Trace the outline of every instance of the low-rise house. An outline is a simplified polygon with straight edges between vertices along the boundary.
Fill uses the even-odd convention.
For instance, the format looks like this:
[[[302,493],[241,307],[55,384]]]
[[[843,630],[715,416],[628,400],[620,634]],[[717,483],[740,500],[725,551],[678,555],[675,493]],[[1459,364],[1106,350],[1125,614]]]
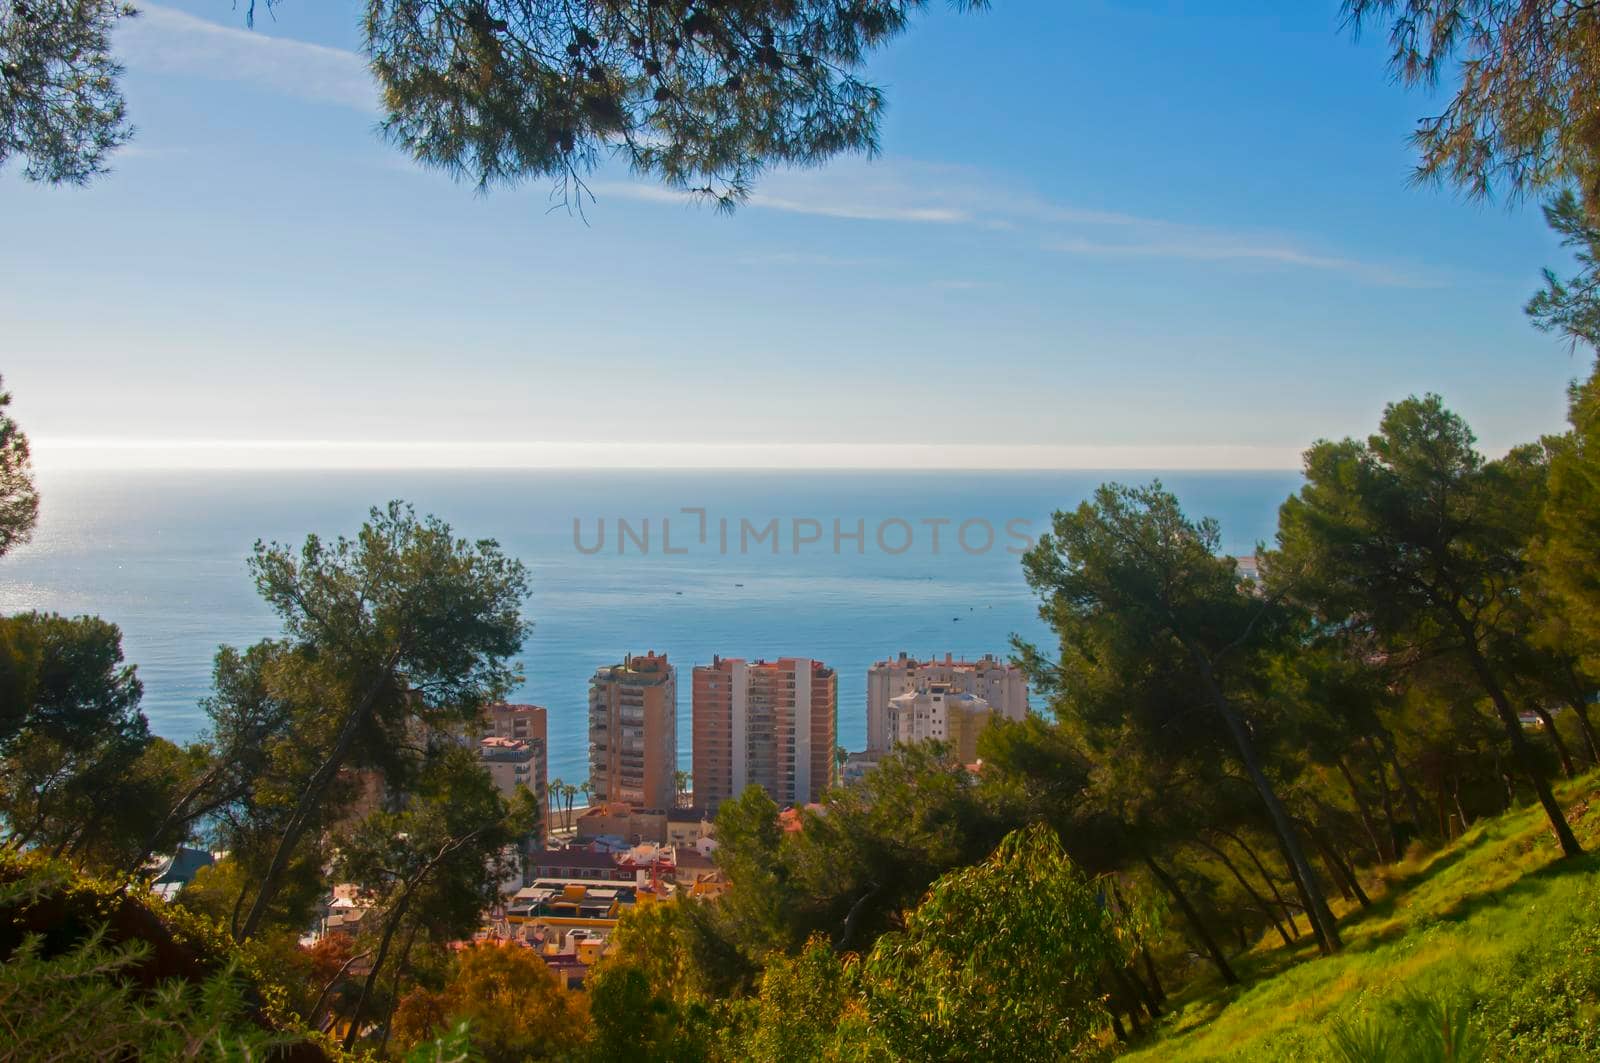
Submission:
[[[595,929],[614,927],[623,910],[636,902],[636,887],[615,882],[598,880],[541,879],[517,892],[506,905],[505,920],[512,925],[534,925],[561,930],[576,928]]]
[[[646,842],[660,843],[668,840],[669,813],[662,809],[638,809],[619,801],[593,805],[577,818],[576,833],[578,842],[588,842],[604,837],[616,837],[630,845]]]
[[[665,836],[662,840],[669,845],[681,847],[689,846],[698,847],[701,840],[715,837],[715,821],[707,809],[700,807],[672,808],[665,813]]]
[[[634,868],[620,865],[617,853],[593,850],[588,848],[571,848],[552,850],[536,850],[528,854],[526,866],[532,879],[566,879],[633,883],[635,879]]]
[[[353,938],[359,933],[363,920],[372,907],[372,902],[357,884],[343,883],[334,886],[325,905],[319,929],[321,935],[343,934]]]

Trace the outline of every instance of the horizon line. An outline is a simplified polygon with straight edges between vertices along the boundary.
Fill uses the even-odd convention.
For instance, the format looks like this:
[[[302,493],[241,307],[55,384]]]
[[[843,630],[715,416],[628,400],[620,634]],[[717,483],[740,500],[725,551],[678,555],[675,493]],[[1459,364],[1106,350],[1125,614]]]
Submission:
[[[724,442],[479,441],[144,438],[45,436],[32,437],[33,466],[41,472],[183,469],[303,471],[457,469],[780,471],[1159,471],[1296,472],[1301,468],[1301,448],[1232,444],[1125,445],[948,443]]]

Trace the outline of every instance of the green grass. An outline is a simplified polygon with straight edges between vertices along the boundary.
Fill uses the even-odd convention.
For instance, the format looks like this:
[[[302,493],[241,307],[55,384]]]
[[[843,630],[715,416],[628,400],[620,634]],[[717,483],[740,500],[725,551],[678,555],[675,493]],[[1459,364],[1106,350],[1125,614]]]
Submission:
[[[1346,949],[1335,957],[1316,957],[1313,948],[1269,948],[1266,941],[1237,961],[1242,986],[1197,983],[1171,1001],[1168,1015],[1152,1036],[1122,1060],[1327,1060],[1335,1057],[1331,1038],[1335,1027],[1396,1020],[1407,1000],[1419,997],[1469,1008],[1471,1033],[1494,1060],[1591,1060],[1600,1058],[1600,851],[1600,777],[1591,774],[1557,788],[1574,828],[1590,855],[1563,861],[1537,805],[1480,823],[1450,846],[1405,861],[1384,873],[1371,909],[1346,911],[1340,923]]]

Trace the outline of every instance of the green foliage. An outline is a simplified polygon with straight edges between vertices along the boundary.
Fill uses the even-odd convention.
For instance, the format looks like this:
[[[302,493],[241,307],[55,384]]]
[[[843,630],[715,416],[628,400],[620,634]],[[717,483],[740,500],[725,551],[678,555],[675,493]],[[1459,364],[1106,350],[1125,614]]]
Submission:
[[[32,481],[29,444],[26,436],[5,410],[11,401],[11,394],[6,392],[0,378],[0,557],[29,540],[37,519],[38,497]],[[5,161],[4,138],[0,136],[0,165]],[[0,24],[7,17],[0,11]]]
[[[1408,998],[1422,998],[1442,1034],[1447,1009],[1452,1030],[1467,1026],[1461,1042],[1488,1059],[1544,1062],[1594,1059],[1600,1041],[1600,856],[1562,860],[1539,808],[1529,808],[1481,821],[1447,847],[1410,856],[1387,873],[1387,894],[1370,909],[1350,916],[1343,928],[1348,946],[1340,955],[1307,963],[1288,953],[1258,954],[1253,977],[1241,991],[1196,984],[1178,1001],[1153,1042],[1128,1056],[1129,1063],[1228,1060],[1232,1063],[1322,1062],[1335,1057],[1336,1028],[1354,1030],[1358,1043],[1397,1042],[1424,1037]],[[1581,840],[1591,847],[1600,837],[1600,792],[1593,774],[1557,788]]]
[[[373,769],[403,789],[409,771],[408,754],[418,733],[474,726],[488,704],[502,696],[519,674],[510,662],[526,634],[519,608],[528,591],[526,569],[491,540],[461,541],[437,518],[418,519],[410,508],[398,502],[373,512],[356,537],[326,542],[312,534],[298,551],[258,542],[250,566],[260,593],[282,620],[285,647],[264,674],[273,698],[289,706],[290,722],[275,747],[277,787],[254,797],[255,816],[246,830],[254,852],[264,861],[259,888],[238,929],[242,937],[256,933],[295,859],[307,860],[306,847],[337,810],[338,783],[344,768]]]
[[[216,927],[182,917],[158,902],[110,882],[86,877],[60,862],[38,856],[0,855],[0,1054],[9,1059],[53,1059],[67,1045],[73,1059],[194,1058],[245,1060],[270,1058],[271,1050],[304,1041],[304,1035],[268,1013],[275,989],[259,975],[255,959],[238,952]]]
[[[629,962],[613,963],[609,960],[595,969],[588,985],[590,1017],[594,1036],[588,1056],[598,1063],[615,1059],[637,1060],[641,1063],[698,1063],[712,1058],[713,1029],[708,1008],[697,1002],[681,1003],[675,996],[673,985],[653,982],[643,967]]]
[[[31,0],[0,5],[0,166],[16,155],[25,160],[22,174],[30,180],[81,185],[105,171],[107,156],[131,136],[118,81],[123,70],[110,53],[112,31],[119,21],[135,14],[132,6],[119,0]]]
[[[407,1059],[467,1059],[498,1063],[567,1058],[579,1049],[587,1033],[582,997],[561,988],[543,960],[530,949],[488,944],[463,950],[441,990],[415,989],[403,999],[394,1020],[394,1040]]]
[[[497,0],[368,0],[365,20],[366,48],[384,94],[386,133],[420,161],[487,187],[534,177],[555,178],[569,195],[581,191],[582,176],[607,154],[619,155],[637,172],[730,207],[746,194],[753,178],[768,164],[817,165],[842,152],[876,153],[882,91],[858,77],[867,55],[904,31],[925,0],[754,0],[698,5],[689,0],[640,0],[579,6]],[[980,7],[983,0],[954,0],[957,7]]]
[[[222,1060],[266,1059],[268,1047],[286,1039],[247,1023],[242,987],[234,967],[227,967],[197,985],[173,978],[137,998],[128,977],[130,969],[148,957],[150,948],[142,942],[110,948],[100,930],[59,956],[43,957],[43,936],[29,935],[0,968],[0,1029],[6,1033],[6,1052],[14,1059],[47,1059],[70,1043],[74,1059],[191,1058],[199,1055]]]
[[[1574,632],[1574,641],[1591,673],[1600,669],[1600,566],[1596,562],[1596,544],[1600,542],[1600,367],[1587,381],[1573,386],[1569,404],[1570,433],[1552,442],[1548,500],[1544,514],[1545,534],[1536,554],[1544,574],[1544,583],[1565,613]]]
[[[839,955],[821,936],[812,938],[797,956],[775,958],[762,976],[758,994],[742,1019],[747,1035],[740,1047],[740,1056],[756,1063],[799,1063],[803,1061],[840,1060],[865,1056],[870,1036],[859,1036],[853,1022],[839,1029],[847,1007],[852,1007],[854,986]]]
[[[824,933],[837,949],[868,950],[877,936],[895,924],[901,911],[914,906],[934,880],[951,869],[980,862],[1018,821],[942,744],[929,743],[893,751],[855,786],[836,788],[824,795],[820,810],[804,812],[803,829],[783,839],[778,853],[790,895],[787,940],[792,948],[813,933]]]
[[[798,943],[787,915],[793,910],[794,892],[789,873],[780,856],[782,833],[777,817],[779,809],[762,788],[752,785],[741,796],[720,805],[716,821],[717,848],[713,858],[735,887],[716,904],[717,917],[730,939],[736,943],[748,972],[758,971],[770,951],[786,949]]]
[[[1448,182],[1475,195],[1486,196],[1498,190],[1514,198],[1560,181],[1577,181],[1590,203],[1600,202],[1600,125],[1591,106],[1600,77],[1600,17],[1587,5],[1534,0],[1344,0],[1348,24],[1357,32],[1370,25],[1387,26],[1392,50],[1391,68],[1402,82],[1432,88],[1441,77],[1454,82],[1449,97],[1432,116],[1422,119],[1413,138],[1422,155],[1418,176]]]
[[[1366,441],[1319,442],[1305,453],[1305,486],[1280,509],[1279,549],[1268,570],[1270,583],[1314,608],[1323,624],[1369,640],[1385,653],[1413,657],[1449,654],[1471,670],[1482,695],[1490,699],[1523,776],[1532,783],[1569,855],[1579,849],[1554,803],[1541,765],[1530,749],[1510,700],[1515,676],[1507,660],[1507,647],[1518,639],[1531,540],[1539,513],[1528,477],[1539,472],[1517,451],[1500,462],[1488,462],[1477,452],[1472,431],[1434,395],[1397,402],[1387,407],[1378,432]]]
[[[132,666],[123,664],[120,629],[97,618],[25,613],[0,619],[0,684],[8,693],[0,724],[0,817],[10,844],[75,854],[100,867],[115,867],[141,844],[154,816],[159,823],[160,800],[154,800],[172,767],[169,743],[153,747],[146,718],[137,708],[143,690]],[[147,756],[166,761],[165,769],[140,761]]]
[[[1098,979],[1106,964],[1121,961],[1112,911],[1097,884],[1072,865],[1054,832],[1041,825],[1008,835],[987,862],[951,873],[936,882],[921,905],[907,915],[904,930],[884,935],[861,964],[860,981],[866,1027],[880,1038],[891,1058],[926,1060],[1053,1060],[1097,1053],[1097,1035],[1106,1022]]]
[[[479,1063],[483,1058],[473,1045],[471,1034],[471,1022],[464,1020],[447,1033],[427,1042],[419,1043],[403,1056],[404,1063]]]
[[[1561,190],[1543,206],[1543,213],[1548,226],[1558,235],[1562,246],[1573,249],[1580,270],[1570,279],[1562,280],[1556,272],[1548,268],[1543,271],[1545,286],[1526,303],[1525,311],[1539,330],[1565,336],[1574,345],[1581,343],[1591,348],[1600,347],[1600,252],[1600,232],[1571,190]]]
[[[1482,1039],[1473,1033],[1470,1023],[1470,1009],[1460,1001],[1444,1000],[1413,993],[1385,1002],[1379,1013],[1358,1021],[1336,1020],[1331,1028],[1330,1045],[1339,1063],[1476,1063],[1487,1058],[1487,1049]]]

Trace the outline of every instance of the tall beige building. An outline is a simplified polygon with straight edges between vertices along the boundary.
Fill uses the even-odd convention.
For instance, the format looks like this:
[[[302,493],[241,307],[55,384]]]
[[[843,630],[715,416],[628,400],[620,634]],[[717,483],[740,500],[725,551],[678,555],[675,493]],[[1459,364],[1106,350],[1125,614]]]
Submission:
[[[591,679],[589,704],[591,804],[623,803],[636,808],[670,809],[675,806],[677,753],[676,724],[676,671],[665,654],[657,655],[652,651],[643,656],[631,655],[620,664],[600,668]]]
[[[977,761],[977,736],[994,716],[994,710],[985,699],[957,690],[944,683],[930,683],[924,689],[908,691],[889,699],[885,723],[887,740],[892,744],[909,745],[931,740],[947,743],[962,764],[971,764]]]
[[[937,685],[952,693],[964,694],[983,700],[996,715],[1015,720],[1024,719],[1029,709],[1027,683],[1020,668],[989,654],[977,660],[959,660],[947,653],[943,659],[915,660],[902,651],[897,658],[877,662],[868,671],[867,732],[868,752],[885,752],[898,740],[889,730],[890,701],[904,694],[925,692]]]
[[[509,800],[513,800],[519,789],[525,789],[538,801],[541,813],[537,842],[542,845],[549,832],[548,813],[548,800],[543,778],[544,764],[542,745],[528,740],[489,736],[479,740],[479,758],[497,789]]]
[[[833,756],[837,741],[837,675],[823,663],[805,658],[783,658],[770,662],[716,657],[710,666],[697,666],[693,673],[693,772],[695,804],[714,811],[722,801],[739,795],[751,784],[761,785],[779,805],[801,805],[817,800],[832,781]]]
[[[547,711],[545,707],[529,704],[501,703],[489,707],[484,714],[484,737],[525,743],[529,754],[526,784],[539,801],[541,816],[541,839],[550,830],[548,779]],[[496,771],[491,761],[491,776]],[[496,775],[497,786],[502,780]]]

